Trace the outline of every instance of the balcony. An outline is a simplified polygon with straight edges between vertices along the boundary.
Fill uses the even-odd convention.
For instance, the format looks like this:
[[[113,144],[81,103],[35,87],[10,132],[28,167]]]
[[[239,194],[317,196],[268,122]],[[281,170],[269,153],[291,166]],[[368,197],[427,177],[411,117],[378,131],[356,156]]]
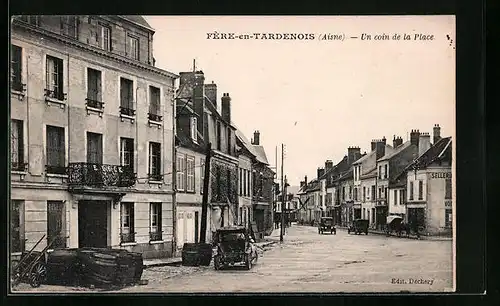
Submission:
[[[130,167],[114,165],[89,163],[70,163],[68,169],[68,185],[71,187],[92,187],[96,188],[117,187],[130,187],[135,185],[136,175]]]
[[[124,121],[124,119],[129,119],[131,123],[134,123],[135,120],[136,110],[133,109],[128,107],[120,106],[120,113],[121,121]],[[130,103],[132,103],[131,101]]]
[[[162,241],[162,232],[151,232],[149,233],[150,235],[150,241]]]
[[[66,99],[67,94],[59,91],[48,89],[44,89],[44,93],[45,99],[48,103],[49,102],[64,103],[61,101],[65,101]]]
[[[148,119],[151,121],[157,122],[161,122],[162,120],[162,116],[151,113],[148,113]]]
[[[22,100],[23,96],[24,97],[26,90],[26,84],[24,84],[18,81],[15,81],[11,82],[11,89],[13,90],[10,92],[17,95],[19,100]]]
[[[27,163],[19,162],[12,162],[11,165],[11,171],[21,172],[25,172],[27,171],[28,165]]]

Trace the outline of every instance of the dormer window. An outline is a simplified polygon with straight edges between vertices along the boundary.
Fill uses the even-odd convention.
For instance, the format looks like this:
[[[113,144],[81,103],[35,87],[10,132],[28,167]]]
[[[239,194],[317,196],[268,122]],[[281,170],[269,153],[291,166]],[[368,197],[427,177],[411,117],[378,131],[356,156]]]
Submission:
[[[191,117],[191,137],[193,141],[197,142],[197,118],[195,117]]]

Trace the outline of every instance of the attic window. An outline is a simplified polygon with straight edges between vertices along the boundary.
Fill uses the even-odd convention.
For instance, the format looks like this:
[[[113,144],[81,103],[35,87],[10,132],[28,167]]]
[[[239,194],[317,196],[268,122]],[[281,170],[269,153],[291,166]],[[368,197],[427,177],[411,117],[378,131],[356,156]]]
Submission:
[[[191,117],[191,137],[193,141],[197,142],[197,118],[195,117]]]

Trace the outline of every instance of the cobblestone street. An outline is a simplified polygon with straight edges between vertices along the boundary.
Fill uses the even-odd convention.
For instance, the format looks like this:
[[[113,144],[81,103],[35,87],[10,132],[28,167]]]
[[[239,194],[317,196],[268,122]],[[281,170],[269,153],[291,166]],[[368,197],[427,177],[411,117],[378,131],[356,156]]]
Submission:
[[[376,235],[350,235],[344,230],[338,230],[336,235],[318,235],[316,227],[293,226],[288,232],[282,245],[278,243],[266,248],[259,258],[259,262],[249,271],[242,269],[234,269],[219,271],[214,270],[213,265],[206,267],[191,267],[175,266],[153,267],[145,269],[142,278],[148,280],[148,285],[129,287],[112,292],[128,293],[137,292],[313,292],[397,292],[401,291],[422,292],[437,292],[452,291],[452,241],[417,240]],[[35,291],[65,292],[87,291],[90,289],[48,286],[42,286]],[[274,235],[273,239],[279,239]]]

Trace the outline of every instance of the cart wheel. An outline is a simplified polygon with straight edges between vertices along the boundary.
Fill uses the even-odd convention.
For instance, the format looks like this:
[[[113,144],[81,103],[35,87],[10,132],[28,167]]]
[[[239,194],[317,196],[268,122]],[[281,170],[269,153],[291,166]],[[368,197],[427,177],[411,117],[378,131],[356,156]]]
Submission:
[[[40,275],[34,272],[30,274],[29,284],[30,282],[31,287],[35,288],[40,287],[41,283]]]
[[[47,269],[45,264],[40,262],[36,264],[35,265],[32,270],[32,273],[34,273],[38,275],[40,282],[44,282],[47,276]]]

